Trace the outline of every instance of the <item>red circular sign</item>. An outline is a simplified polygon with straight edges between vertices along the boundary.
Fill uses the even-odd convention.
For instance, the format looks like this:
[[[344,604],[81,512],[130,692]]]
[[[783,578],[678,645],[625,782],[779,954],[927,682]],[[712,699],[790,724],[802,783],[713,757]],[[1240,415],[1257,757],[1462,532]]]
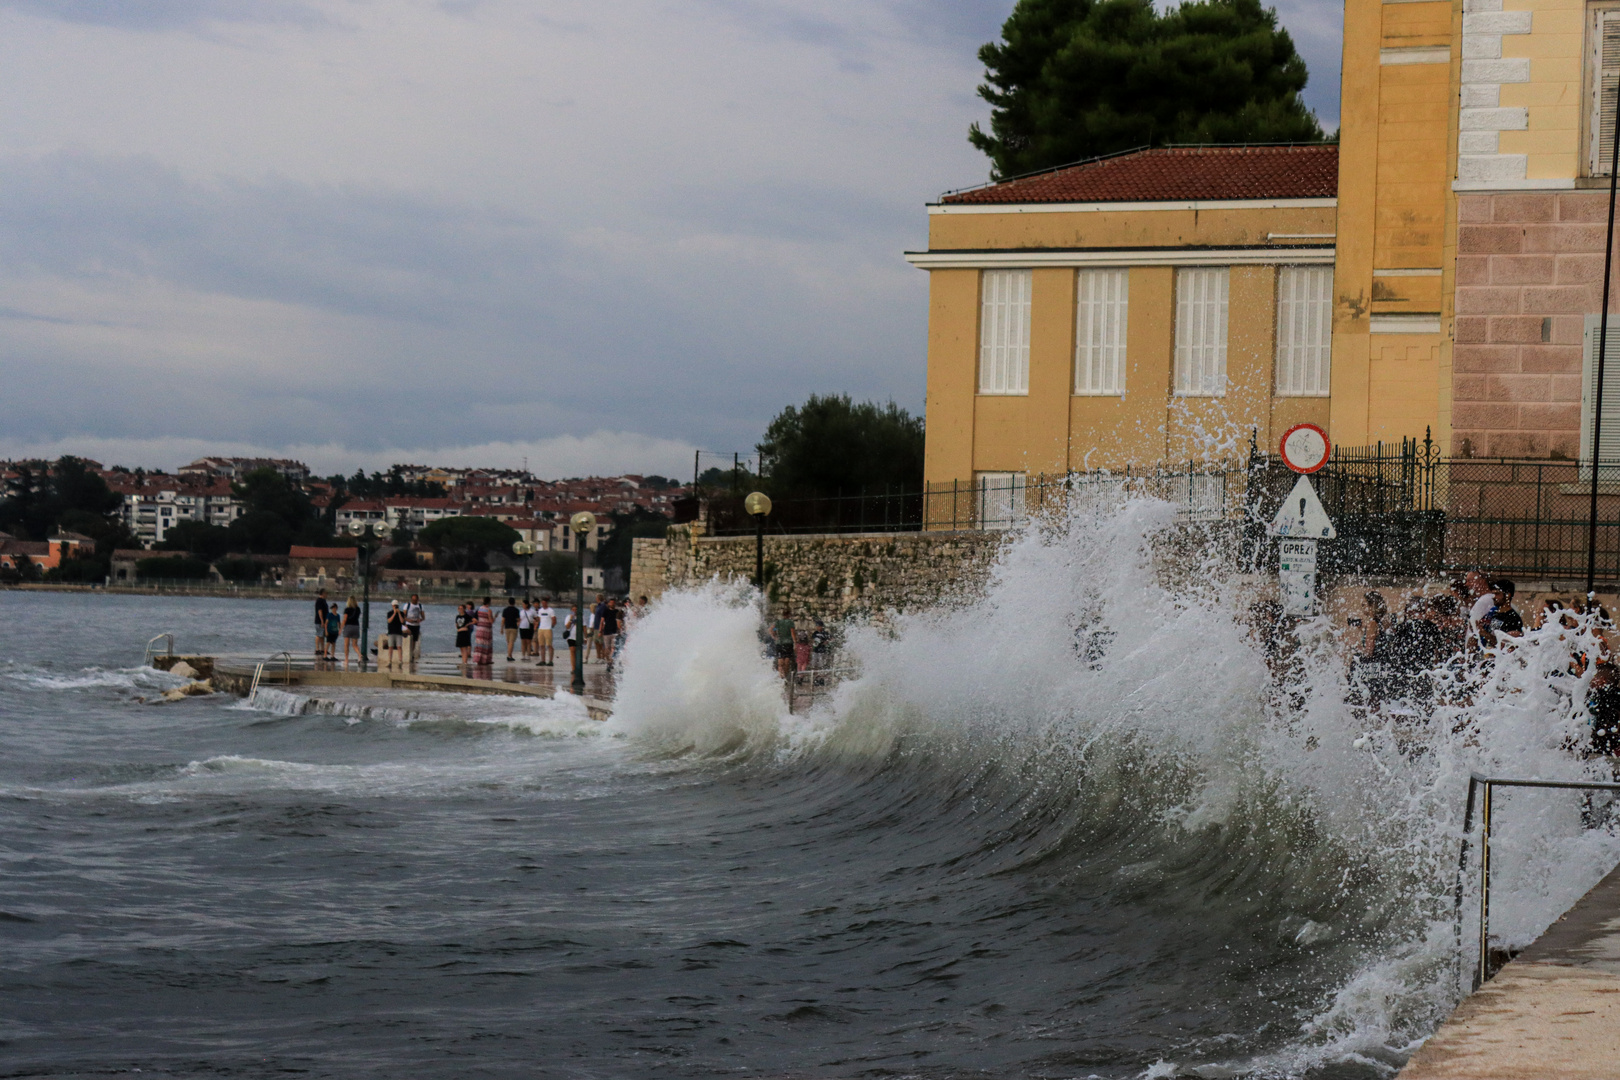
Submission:
[[[1327,463],[1331,450],[1331,445],[1325,431],[1313,424],[1303,423],[1292,427],[1283,435],[1280,445],[1280,454],[1285,464],[1296,473],[1313,473],[1321,469]]]

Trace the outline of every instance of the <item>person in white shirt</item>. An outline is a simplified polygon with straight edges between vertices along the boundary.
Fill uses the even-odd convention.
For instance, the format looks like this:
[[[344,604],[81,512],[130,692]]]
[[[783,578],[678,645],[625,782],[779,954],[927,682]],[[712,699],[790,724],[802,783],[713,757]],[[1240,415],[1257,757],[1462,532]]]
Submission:
[[[529,599],[525,597],[520,608],[518,625],[520,642],[520,659],[527,659],[532,655],[534,630],[531,605]]]
[[[553,631],[557,616],[551,605],[549,596],[543,596],[533,615],[533,624],[535,628],[534,642],[537,664],[541,666],[554,666]]]
[[[421,654],[421,628],[425,618],[425,610],[420,602],[417,594],[411,594],[410,599],[404,610],[405,623],[408,640],[407,644],[408,658],[412,660],[419,659]]]

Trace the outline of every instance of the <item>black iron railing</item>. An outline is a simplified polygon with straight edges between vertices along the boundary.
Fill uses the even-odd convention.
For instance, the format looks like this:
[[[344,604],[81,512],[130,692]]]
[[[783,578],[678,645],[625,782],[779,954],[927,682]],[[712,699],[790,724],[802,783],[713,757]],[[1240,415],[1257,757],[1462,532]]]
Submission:
[[[1591,466],[1574,461],[1443,458],[1431,437],[1339,449],[1311,480],[1339,535],[1321,546],[1319,557],[1323,572],[1406,575],[1436,574],[1471,569],[1532,580],[1572,580],[1584,577]],[[1274,545],[1262,543],[1266,524],[1298,478],[1276,457],[1251,449],[1246,461],[1183,462],[1152,470],[1093,471],[1054,475],[986,474],[912,489],[863,490],[810,498],[778,497],[765,525],[768,534],[1007,529],[1066,505],[1074,494],[1087,490],[1159,497],[1177,506],[1182,524],[1229,527],[1242,539],[1242,557],[1263,568],[1274,556]],[[1603,582],[1620,582],[1620,462],[1600,462],[1597,574]],[[752,534],[756,524],[743,508],[743,493],[718,490],[705,498],[704,519],[712,535]]]

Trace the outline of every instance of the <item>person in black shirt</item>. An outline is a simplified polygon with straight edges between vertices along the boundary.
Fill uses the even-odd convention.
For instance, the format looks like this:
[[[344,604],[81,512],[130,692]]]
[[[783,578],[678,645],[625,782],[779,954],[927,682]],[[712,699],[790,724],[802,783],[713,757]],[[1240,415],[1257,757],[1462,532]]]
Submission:
[[[387,615],[386,624],[388,638],[391,655],[389,664],[402,660],[402,653],[404,629],[405,625],[403,612],[399,608],[398,601],[393,601]]]
[[[502,623],[508,648],[507,662],[514,662],[513,650],[518,640],[521,613],[515,603],[515,598],[509,597],[506,605],[502,612]]]
[[[461,661],[463,665],[469,663],[472,641],[472,625],[474,620],[470,603],[461,603],[458,608],[455,618],[456,637],[454,642],[461,655]]]
[[[320,589],[317,593],[314,612],[314,620],[317,634],[315,654],[316,658],[329,658],[335,655],[335,651],[329,651],[326,642],[326,637],[329,606],[325,589]]]
[[[1522,617],[1511,607],[1516,588],[1513,581],[1501,578],[1491,584],[1496,606],[1487,619],[1485,625],[1494,635],[1522,636],[1524,626]]]

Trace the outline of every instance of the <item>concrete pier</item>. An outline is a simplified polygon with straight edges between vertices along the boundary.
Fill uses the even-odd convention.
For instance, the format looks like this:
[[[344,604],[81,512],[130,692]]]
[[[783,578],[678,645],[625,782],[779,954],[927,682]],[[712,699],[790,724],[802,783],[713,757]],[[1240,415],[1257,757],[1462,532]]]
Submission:
[[[363,672],[356,662],[346,665],[339,661],[319,661],[309,656],[267,659],[261,656],[228,656],[165,655],[152,657],[153,666],[166,670],[183,660],[212,682],[217,691],[248,695],[257,667],[264,664],[260,685],[266,687],[385,689],[521,696],[553,697],[559,688],[566,691],[572,674],[566,667],[542,668],[529,662],[508,664],[501,658],[493,665],[482,667],[460,665],[458,654],[425,654],[414,661],[379,665],[373,660]],[[603,664],[586,664],[586,689],[582,699],[592,718],[604,721],[612,715],[613,684]]]
[[[1399,1074],[1401,1080],[1615,1080],[1620,1077],[1620,871],[1618,867],[1480,990],[1467,998]]]

